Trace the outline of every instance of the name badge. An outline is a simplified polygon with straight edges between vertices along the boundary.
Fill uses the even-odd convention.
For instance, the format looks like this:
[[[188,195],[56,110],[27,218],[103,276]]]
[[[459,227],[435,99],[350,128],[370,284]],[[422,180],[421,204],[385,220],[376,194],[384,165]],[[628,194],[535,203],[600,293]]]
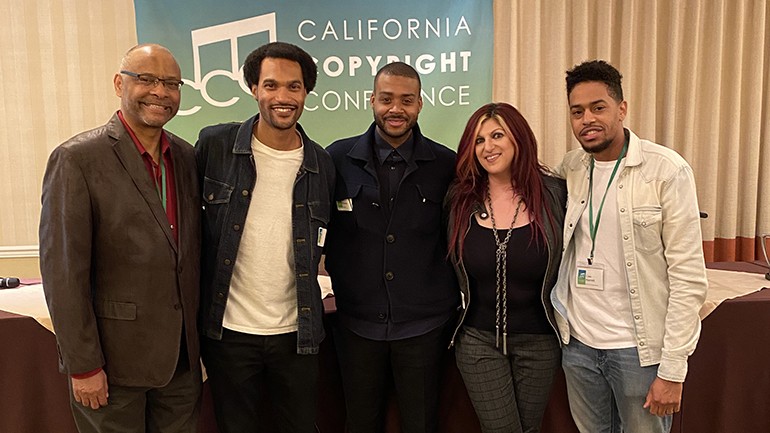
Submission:
[[[347,198],[345,199],[340,201],[336,201],[336,206],[338,211],[352,212],[353,208],[352,200],[351,198]]]
[[[597,290],[601,291],[604,290],[603,281],[603,266],[595,263],[591,265],[585,262],[578,261],[576,267],[577,269],[575,277],[575,284],[576,288],[583,289]]]
[[[327,233],[327,229],[323,227],[319,227],[318,231],[317,242],[317,246],[322,247],[324,247],[325,243],[325,238]]]

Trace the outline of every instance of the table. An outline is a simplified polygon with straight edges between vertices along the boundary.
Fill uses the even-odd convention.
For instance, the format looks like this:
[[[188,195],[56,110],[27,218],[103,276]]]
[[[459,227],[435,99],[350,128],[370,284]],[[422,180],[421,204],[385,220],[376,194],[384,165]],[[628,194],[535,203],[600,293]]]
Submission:
[[[673,433],[770,432],[770,367],[770,325],[770,290],[765,289],[724,303],[703,321],[703,329],[698,347],[690,361],[689,374],[685,383],[682,411],[674,417]],[[57,372],[55,337],[31,318],[0,311],[0,398],[0,433],[39,433],[44,432],[77,433],[70,413],[66,378]],[[320,433],[342,433],[345,415],[341,385],[332,335],[328,334],[321,347],[321,367],[318,427]],[[440,412],[440,433],[478,433],[480,428],[452,358],[445,369]],[[556,378],[542,428],[542,433],[578,433],[569,414],[563,373]],[[211,406],[211,398],[205,386],[199,432],[216,433]],[[756,263],[721,263],[709,268],[765,273],[768,269]],[[399,433],[397,407],[391,402],[386,429],[388,433]],[[334,319],[333,314],[326,317],[327,328]]]
[[[0,378],[0,432],[9,433],[41,433],[46,432],[77,433],[70,411],[66,377],[58,372],[55,336],[32,319],[33,318],[0,311]]]
[[[770,432],[770,289],[766,289],[724,302],[703,321],[701,336],[696,350],[689,360],[689,372],[684,386],[682,411],[674,420],[673,433],[695,433]],[[764,273],[768,272],[767,266],[759,262],[747,263],[715,263],[709,268]]]

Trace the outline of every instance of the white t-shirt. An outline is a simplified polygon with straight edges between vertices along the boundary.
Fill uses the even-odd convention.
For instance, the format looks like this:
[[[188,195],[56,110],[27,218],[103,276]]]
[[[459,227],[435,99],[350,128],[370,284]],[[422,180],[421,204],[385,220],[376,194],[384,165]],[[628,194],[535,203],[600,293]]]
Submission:
[[[292,216],[294,183],[303,160],[303,148],[286,151],[275,150],[260,142],[252,135],[252,149],[257,173],[255,186],[245,223],[242,228],[243,232],[233,271],[223,322],[225,328],[239,332],[261,335],[275,335],[297,331],[297,297],[293,245]]]
[[[580,288],[576,286],[577,263],[586,263],[591,251],[588,206],[584,211],[579,220],[574,234],[577,262],[570,277],[570,288],[568,302],[570,331],[571,335],[590,347],[598,349],[615,349],[635,347],[636,343],[627,277],[625,271],[620,226],[617,207],[617,181],[625,165],[623,159],[608,190],[607,185],[615,165],[616,161],[596,161],[593,174],[592,201],[594,224],[606,189],[607,194],[599,223],[594,254],[594,265],[603,268],[603,290]]]

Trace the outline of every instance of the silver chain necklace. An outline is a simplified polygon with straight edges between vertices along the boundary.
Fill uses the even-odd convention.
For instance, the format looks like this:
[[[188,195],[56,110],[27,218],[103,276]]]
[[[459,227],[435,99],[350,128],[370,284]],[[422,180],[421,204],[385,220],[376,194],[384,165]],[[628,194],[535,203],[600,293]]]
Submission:
[[[501,242],[498,236],[490,192],[488,187],[486,197],[489,204],[489,208],[493,234],[496,246],[496,320],[495,324],[496,332],[496,348],[500,349],[500,329],[502,326],[502,353],[507,356],[507,246],[513,231],[514,226],[518,217],[523,197],[519,196],[513,218],[509,229],[505,239]]]

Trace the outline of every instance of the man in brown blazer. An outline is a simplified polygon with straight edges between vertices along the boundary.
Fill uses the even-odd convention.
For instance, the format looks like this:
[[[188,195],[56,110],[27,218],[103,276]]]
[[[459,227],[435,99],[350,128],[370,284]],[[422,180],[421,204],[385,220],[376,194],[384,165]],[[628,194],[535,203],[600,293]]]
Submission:
[[[69,376],[73,414],[80,432],[195,432],[201,383],[196,318],[199,304],[200,204],[193,147],[162,128],[176,113],[180,104],[181,72],[176,60],[165,47],[148,43],[128,50],[114,79],[115,92],[121,99],[120,110],[103,126],[77,135],[56,148],[50,156],[43,183],[40,235],[40,263],[46,297],[55,329],[60,358],[60,370]]]

